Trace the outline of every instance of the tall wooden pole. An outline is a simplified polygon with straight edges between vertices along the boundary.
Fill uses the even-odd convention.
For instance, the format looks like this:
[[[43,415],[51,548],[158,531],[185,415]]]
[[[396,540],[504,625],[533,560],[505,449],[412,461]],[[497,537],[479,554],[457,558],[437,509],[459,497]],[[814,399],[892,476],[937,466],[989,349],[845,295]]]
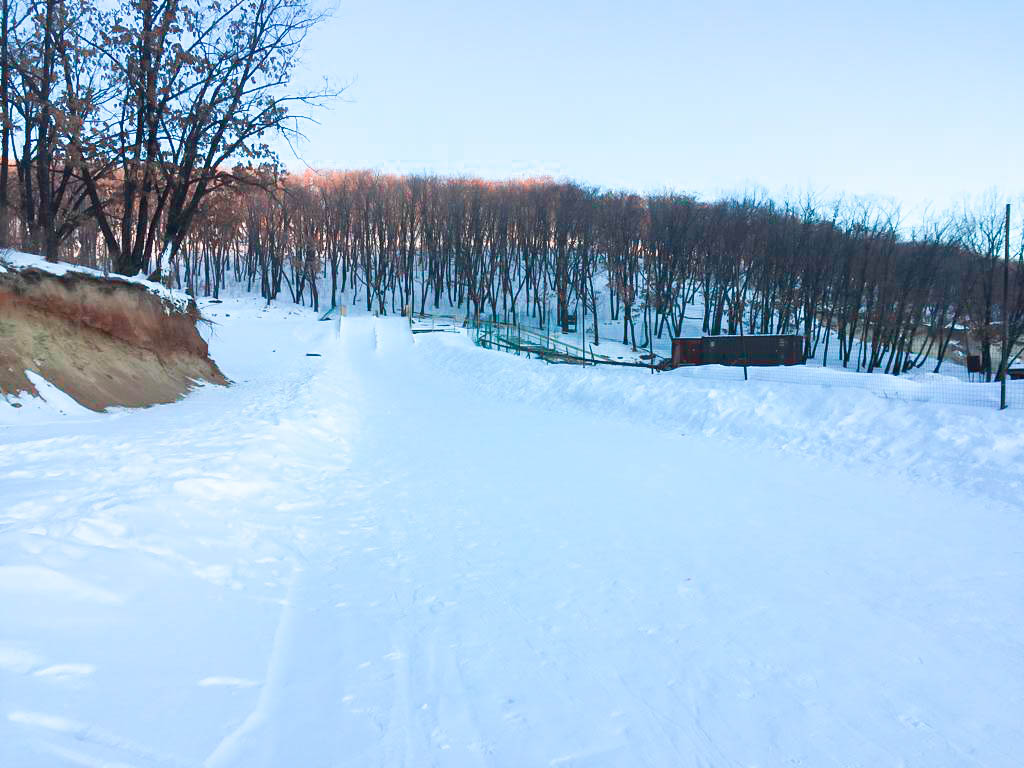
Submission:
[[[745,340],[743,318],[744,296],[740,289],[740,274],[744,267],[744,262],[742,258],[740,259],[736,279],[736,284],[737,304],[739,319],[739,328],[742,348],[744,381],[748,381],[748,363],[747,346]]]
[[[649,348],[651,370],[651,374],[654,375],[656,371],[655,363],[654,342],[654,334],[655,330],[654,326],[656,322],[656,314],[652,317],[650,312],[651,296],[650,288],[648,285],[648,312],[649,318],[648,322]]]
[[[1008,377],[1009,348],[1008,341],[1008,324],[1009,310],[1008,301],[1009,267],[1010,219],[1011,206],[1007,202],[1005,217],[1004,246],[1004,266],[1002,320],[1002,348],[1000,409],[1006,409],[1006,381]]]
[[[580,314],[582,315],[581,332],[581,347],[583,360],[583,364],[586,365],[586,309],[586,284],[587,254],[585,250],[581,255],[580,288],[579,294],[582,298],[582,309]]]

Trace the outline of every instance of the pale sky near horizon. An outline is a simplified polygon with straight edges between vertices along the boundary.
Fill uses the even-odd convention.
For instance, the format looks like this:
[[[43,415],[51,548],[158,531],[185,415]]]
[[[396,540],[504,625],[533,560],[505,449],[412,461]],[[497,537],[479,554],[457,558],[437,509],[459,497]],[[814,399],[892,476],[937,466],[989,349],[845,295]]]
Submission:
[[[484,2],[381,0],[340,0],[332,15],[310,36],[297,77],[301,84],[350,83],[343,100],[315,113],[320,125],[307,125],[297,161],[287,150],[281,155],[290,168],[371,168],[387,172],[508,177],[548,175],[602,187],[644,192],[671,189],[710,198],[757,188],[779,197],[811,191],[825,199],[843,195],[880,197],[896,202],[911,221],[996,189],[1001,197],[1018,198],[1024,190],[1024,60],[1019,45],[1024,19],[1024,2],[804,2],[604,2]]]

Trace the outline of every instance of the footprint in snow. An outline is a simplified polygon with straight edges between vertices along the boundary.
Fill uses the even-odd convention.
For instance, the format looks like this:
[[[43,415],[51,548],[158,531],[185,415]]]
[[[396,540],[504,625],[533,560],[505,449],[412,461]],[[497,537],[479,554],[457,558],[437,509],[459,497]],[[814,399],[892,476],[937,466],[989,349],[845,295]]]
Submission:
[[[53,665],[33,672],[34,676],[59,682],[77,679],[91,675],[95,670],[95,666],[91,664],[81,663],[68,663]]]
[[[197,683],[201,687],[223,687],[246,688],[253,687],[259,685],[258,681],[243,678],[226,676],[213,676],[202,679]]]

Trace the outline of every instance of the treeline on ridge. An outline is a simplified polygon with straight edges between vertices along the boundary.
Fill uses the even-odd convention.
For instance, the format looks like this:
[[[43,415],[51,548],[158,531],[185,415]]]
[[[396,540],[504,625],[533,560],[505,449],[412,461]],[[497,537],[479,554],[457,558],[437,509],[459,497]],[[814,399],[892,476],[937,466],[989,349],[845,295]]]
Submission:
[[[603,315],[622,322],[622,342],[645,348],[653,336],[679,335],[686,312],[699,312],[705,334],[766,333],[801,333],[809,357],[836,360],[844,367],[897,374],[927,363],[938,370],[954,342],[975,346],[987,374],[997,373],[992,351],[1001,334],[1003,222],[999,211],[963,212],[903,239],[894,216],[877,207],[858,205],[820,209],[808,201],[798,206],[751,198],[708,202],[677,194],[648,195],[603,191],[548,179],[496,182],[473,179],[383,175],[370,172],[309,172],[260,187],[248,184],[207,197],[180,252],[168,266],[173,283],[196,294],[216,295],[229,274],[270,301],[284,294],[293,302],[336,306],[340,292],[351,291],[370,311],[431,313],[444,305],[461,308],[473,318],[567,326],[570,315]],[[1024,275],[1018,250],[1011,266],[1009,302],[1011,343],[1016,346],[1024,332]],[[600,343],[598,324],[593,324],[593,343]]]

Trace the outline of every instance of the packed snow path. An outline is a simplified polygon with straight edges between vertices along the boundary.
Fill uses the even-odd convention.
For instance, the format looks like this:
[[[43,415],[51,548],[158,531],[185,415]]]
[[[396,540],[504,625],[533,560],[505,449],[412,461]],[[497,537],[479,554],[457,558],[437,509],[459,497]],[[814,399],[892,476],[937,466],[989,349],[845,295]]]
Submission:
[[[693,434],[629,417],[628,408],[595,410],[529,395],[536,384],[574,380],[580,372],[475,349],[457,335],[413,338],[399,320],[346,319],[339,333],[301,314],[251,313],[224,327],[213,351],[236,386],[203,389],[174,406],[10,429],[0,439],[0,765],[271,766],[753,766],[806,765],[1011,766],[1024,752],[1023,526],[1019,507],[915,478],[902,468],[768,449],[769,442]],[[642,382],[633,371],[614,371],[608,382]]]

